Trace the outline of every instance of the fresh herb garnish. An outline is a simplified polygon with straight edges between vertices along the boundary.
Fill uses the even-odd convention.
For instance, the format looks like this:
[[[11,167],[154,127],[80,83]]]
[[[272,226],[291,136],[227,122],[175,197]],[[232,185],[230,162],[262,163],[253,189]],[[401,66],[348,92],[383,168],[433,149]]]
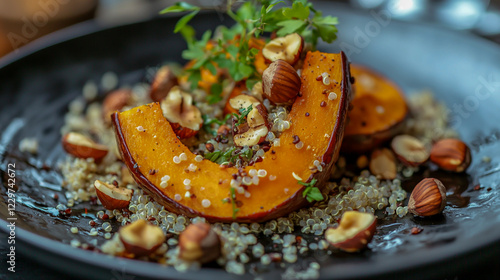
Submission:
[[[220,151],[216,151],[211,153],[206,153],[204,157],[209,160],[218,164],[223,164],[231,162],[234,163],[234,162],[238,156],[239,155],[233,155],[233,151],[234,152],[236,148],[234,147],[224,152]]]
[[[289,1],[293,4],[287,8],[282,1],[255,0],[246,2],[233,12],[234,6],[242,1],[228,0],[223,11],[235,21],[235,25],[231,28],[219,27],[219,33],[212,37],[212,31],[205,31],[200,40],[196,40],[194,28],[188,24],[191,19],[202,10],[211,10],[215,8],[199,7],[183,2],[179,2],[161,11],[162,14],[176,12],[188,12],[176,24],[174,32],[180,32],[189,46],[182,54],[183,58],[195,61],[190,68],[185,70],[192,88],[196,88],[201,78],[201,69],[207,69],[215,76],[218,68],[227,69],[230,78],[234,81],[246,80],[248,86],[261,78],[254,65],[255,56],[259,51],[251,41],[258,38],[264,33],[276,32],[277,36],[284,36],[293,33],[299,33],[314,49],[320,37],[325,42],[329,43],[336,39],[337,28],[335,26],[338,22],[336,17],[327,16],[323,17],[321,12],[314,9],[312,4],[305,0]],[[220,81],[212,86],[208,101],[213,104],[221,100],[220,95],[224,84]]]
[[[227,114],[222,121],[215,118],[213,119],[212,119],[207,115],[203,114],[205,115],[202,115],[203,123],[203,129],[214,136],[216,136],[218,132],[213,129],[212,128],[212,124],[216,124],[220,126],[226,124],[227,120],[232,116],[231,114]]]
[[[236,121],[235,125],[238,126],[245,122],[247,116],[253,108],[253,106],[251,105],[246,108],[243,108],[239,109],[239,115],[235,113],[233,113],[234,118],[235,116]]]
[[[235,189],[236,188],[232,187],[230,189],[231,196],[232,208],[232,216],[233,220],[236,219],[236,214],[239,210],[239,208],[237,208],[236,202],[236,198]]]
[[[313,186],[317,183],[317,179],[312,179],[310,183],[305,183],[302,181],[298,181],[298,183],[306,187],[306,188],[303,192],[303,197],[306,197],[307,201],[310,202],[317,201],[321,201],[324,199],[323,196],[318,188]]]

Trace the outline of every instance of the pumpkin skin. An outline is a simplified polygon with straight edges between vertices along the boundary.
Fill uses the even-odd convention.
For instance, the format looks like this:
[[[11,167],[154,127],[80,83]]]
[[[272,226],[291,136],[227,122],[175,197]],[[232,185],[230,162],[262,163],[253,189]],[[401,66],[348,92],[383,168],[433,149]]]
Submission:
[[[348,123],[345,130],[344,144],[342,146],[342,152],[351,153],[361,153],[369,151],[389,140],[401,132],[405,120],[409,114],[409,110],[405,100],[403,91],[395,84],[385,77],[371,69],[360,65],[351,64],[351,73],[355,80],[353,87],[355,94],[352,103],[352,109],[348,113]]]
[[[331,169],[338,156],[342,141],[347,112],[348,103],[351,98],[349,64],[344,53],[332,54],[316,52],[307,54],[301,79],[301,96],[297,98],[287,118],[292,122],[291,128],[282,133],[279,146],[274,146],[264,155],[263,160],[245,168],[247,173],[252,169],[265,169],[268,175],[260,179],[258,185],[250,185],[247,189],[251,196],[247,197],[236,192],[236,200],[241,202],[235,220],[231,203],[224,203],[222,199],[229,198],[232,175],[238,173],[237,168],[222,168],[217,164],[205,159],[199,163],[194,160],[195,156],[176,136],[168,122],[163,116],[160,106],[156,102],[123,112],[116,112],[112,116],[118,144],[124,162],[133,175],[137,183],[159,203],[165,206],[167,210],[190,217],[201,216],[212,222],[217,221],[260,222],[281,217],[308,204],[302,193],[305,188],[292,175],[292,171],[302,178],[304,182],[309,182],[315,177],[318,181],[316,186],[322,188],[329,177]],[[325,84],[315,79],[324,72],[329,73],[338,83]],[[196,196],[189,198],[184,197],[186,191],[183,181],[188,178],[191,182],[190,193]],[[183,161],[179,164],[174,164],[172,158],[183,153],[187,154],[187,161]],[[293,135],[297,135],[304,144],[303,149],[297,149],[293,143]],[[322,93],[325,89],[335,91],[338,97],[334,100],[328,100],[328,96]],[[166,188],[160,188],[161,178],[167,174],[171,177]],[[323,165],[323,172],[311,170],[316,159]],[[210,199],[211,205],[207,208],[202,206],[202,199]],[[186,169],[191,163],[197,166],[196,172],[190,172]],[[174,199],[176,194],[182,195],[179,202]],[[147,131],[138,131],[136,126],[141,126]],[[322,101],[326,102],[326,106],[320,107]]]

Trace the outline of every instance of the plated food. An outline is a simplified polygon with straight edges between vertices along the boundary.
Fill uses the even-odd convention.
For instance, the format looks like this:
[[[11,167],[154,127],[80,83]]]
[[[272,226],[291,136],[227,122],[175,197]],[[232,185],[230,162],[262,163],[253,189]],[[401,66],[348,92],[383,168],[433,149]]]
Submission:
[[[382,215],[396,215],[405,216],[407,210],[403,204],[407,193],[401,189],[398,180],[392,180],[391,176],[407,177],[401,174],[403,170],[414,170],[414,167],[402,167],[404,165],[396,161],[396,158],[405,157],[404,152],[392,148],[392,146],[402,147],[396,144],[385,146],[387,148],[374,151],[371,156],[372,149],[364,155],[365,160],[363,160],[363,155],[360,156],[356,155],[345,156],[338,160],[332,169],[335,168],[335,171],[326,169],[331,168],[318,160],[318,164],[314,164],[314,161],[310,162],[313,169],[316,168],[315,174],[328,174],[323,176],[344,177],[345,172],[360,172],[363,169],[369,168],[373,174],[365,172],[357,174],[351,178],[352,181],[323,179],[320,185],[319,180],[313,183],[315,176],[309,180],[312,172],[311,169],[305,171],[306,177],[298,171],[290,172],[285,168],[282,171],[276,167],[256,168],[256,176],[249,176],[253,166],[264,165],[269,152],[276,151],[275,154],[279,158],[281,156],[287,157],[288,161],[293,161],[294,155],[281,154],[280,148],[285,143],[289,145],[291,149],[288,150],[296,153],[307,150],[307,146],[315,142],[300,134],[286,134],[294,129],[314,128],[311,125],[314,121],[308,121],[309,120],[322,120],[315,114],[321,109],[330,110],[330,105],[341,102],[341,95],[334,91],[338,98],[335,98],[330,92],[323,94],[323,91],[318,91],[322,99],[316,96],[310,99],[306,92],[299,93],[290,109],[279,109],[279,105],[274,108],[277,111],[273,112],[271,105],[265,107],[264,100],[262,102],[269,114],[285,115],[283,119],[277,117],[279,123],[276,131],[281,133],[271,141],[264,139],[259,148],[252,152],[263,157],[262,163],[256,160],[251,164],[251,159],[246,161],[244,157],[240,163],[248,171],[246,176],[242,176],[241,183],[244,183],[245,177],[250,177],[252,181],[257,176],[259,184],[253,182],[240,194],[236,185],[234,189],[234,197],[231,192],[231,184],[224,186],[223,196],[213,194],[214,200],[201,196],[203,190],[200,188],[205,187],[205,190],[215,190],[208,186],[197,186],[194,184],[197,172],[202,172],[190,165],[196,165],[197,167],[209,166],[210,174],[218,174],[223,171],[228,173],[237,168],[233,166],[225,166],[230,165],[233,152],[226,155],[227,149],[222,152],[221,146],[225,148],[239,147],[236,145],[230,146],[231,137],[234,143],[233,127],[233,121],[239,122],[242,118],[234,120],[228,119],[225,124],[229,129],[219,128],[224,125],[212,122],[212,126],[208,128],[217,133],[211,136],[214,139],[220,135],[219,141],[209,142],[211,139],[207,140],[202,138],[203,133],[210,133],[200,128],[195,136],[185,136],[193,132],[185,134],[178,127],[187,127],[187,125],[182,125],[180,121],[171,123],[177,123],[179,126],[169,125],[168,117],[164,116],[164,110],[161,108],[166,106],[156,105],[134,107],[144,102],[147,104],[149,97],[138,95],[137,92],[132,92],[131,97],[126,106],[133,107],[128,110],[125,108],[123,113],[114,113],[114,121],[128,122],[128,130],[122,131],[130,133],[129,141],[136,139],[139,140],[134,144],[120,142],[126,144],[127,149],[123,146],[118,147],[122,154],[121,157],[129,168],[124,170],[121,162],[115,162],[113,158],[117,156],[113,146],[113,137],[117,135],[106,124],[107,121],[103,117],[102,108],[97,104],[95,106],[89,106],[87,110],[88,115],[91,118],[95,117],[92,126],[100,127],[107,132],[100,132],[99,128],[93,130],[98,132],[96,136],[91,130],[82,129],[78,132],[93,137],[93,141],[105,144],[109,150],[107,158],[102,158],[102,163],[94,164],[96,161],[91,159],[71,158],[64,168],[68,168],[66,171],[69,193],[74,195],[74,192],[77,193],[77,199],[84,199],[87,194],[90,200],[94,197],[93,187],[101,203],[105,204],[97,192],[99,187],[95,188],[96,184],[94,178],[89,178],[86,175],[92,174],[89,177],[96,177],[96,173],[107,178],[100,178],[102,182],[111,186],[108,196],[121,201],[128,201],[128,196],[113,196],[113,187],[119,190],[133,190],[133,194],[129,201],[128,210],[119,210],[121,206],[116,209],[110,209],[115,206],[108,206],[109,210],[97,216],[107,215],[119,221],[125,225],[130,222],[134,225],[134,220],[150,220],[150,224],[157,225],[166,233],[173,233],[174,236],[169,238],[165,246],[162,245],[149,253],[153,255],[146,257],[151,260],[170,262],[181,270],[186,266],[179,252],[183,245],[175,246],[176,235],[188,229],[185,229],[188,223],[193,222],[178,213],[185,210],[174,209],[163,197],[150,199],[151,196],[137,185],[127,174],[128,169],[137,181],[145,180],[140,178],[145,178],[152,182],[155,175],[166,170],[170,172],[164,174],[159,178],[159,183],[153,185],[160,190],[162,182],[173,183],[176,186],[180,185],[183,188],[171,190],[175,192],[168,193],[170,185],[168,185],[163,188],[167,194],[164,195],[177,203],[188,201],[188,209],[196,207],[200,210],[192,214],[186,209],[188,216],[205,216],[209,221],[228,221],[246,222],[245,223],[220,224],[216,223],[212,226],[217,235],[221,237],[223,257],[217,259],[220,264],[225,266],[227,270],[238,273],[241,272],[242,264],[245,263],[245,256],[252,258],[260,255],[260,242],[251,238],[252,234],[261,233],[265,236],[272,236],[280,246],[283,241],[283,249],[268,251],[259,259],[262,264],[266,264],[268,259],[274,260],[279,258],[272,253],[279,251],[284,262],[292,263],[302,249],[315,250],[319,248],[330,251],[332,249],[326,248],[328,239],[321,238],[318,242],[307,243],[296,237],[297,231],[319,236],[329,227],[335,227],[345,210],[356,209],[358,212],[372,212],[379,209],[388,213]],[[257,191],[254,193],[254,188],[265,186],[270,191],[276,191],[276,194],[286,197],[285,189],[288,187],[278,183],[282,176],[295,184],[288,186],[289,193],[295,187],[295,193],[299,192],[299,198],[302,198],[302,201],[312,200],[311,203],[320,199],[315,205],[293,212],[282,212],[277,221],[270,220],[268,223],[253,223],[257,221],[247,217],[245,211],[260,212],[260,204],[256,209],[250,208],[250,210],[244,208],[250,204],[251,207],[252,201],[260,200],[259,203],[267,203],[276,201],[276,197],[267,197],[265,192],[261,194]],[[177,145],[183,145],[187,149],[180,152],[177,149],[181,147],[175,146],[175,152],[171,155],[156,159],[153,153],[142,153],[139,149],[142,146],[146,152],[147,148],[156,149],[146,145],[147,135],[154,139],[155,134],[168,137],[160,137],[162,140],[168,140],[166,146],[161,146],[161,155],[171,147],[167,145],[177,141]],[[120,233],[120,239],[114,238],[102,251],[130,258],[146,258],[144,254],[134,254],[125,244],[128,244]],[[309,111],[298,111],[304,114],[293,114],[296,102],[303,100],[302,102],[312,101],[321,101]],[[200,114],[204,106],[202,101],[196,101],[196,95],[192,93],[193,99],[192,102],[185,102],[184,100],[190,99],[181,93],[177,95],[183,99],[182,106],[185,104],[188,107],[185,111],[190,112],[190,105],[200,109]],[[75,179],[75,171],[83,167],[88,170],[84,177],[88,178],[76,178],[77,180],[83,179],[88,181],[82,185],[91,187],[86,190],[82,190],[77,181],[71,181]],[[318,75],[312,79],[303,78],[302,87],[304,82],[326,87],[323,75]],[[387,164],[395,168],[388,176],[385,168],[382,168],[379,175],[376,169],[380,164],[371,164],[374,158],[382,162],[380,165]],[[259,123],[256,126],[250,127],[250,112],[252,112],[256,102],[252,101],[252,110],[247,110],[249,114],[243,119],[242,124],[246,122],[249,128],[259,128]],[[238,97],[239,95],[221,101],[219,106],[206,106],[206,107],[217,108],[223,112],[228,100]],[[310,132],[324,132],[326,121]],[[260,178],[265,178],[272,182],[271,175],[276,176],[275,184],[261,185],[266,180]],[[282,124],[286,127],[285,121],[293,120],[288,124],[290,128],[279,131],[279,124]],[[147,159],[157,160],[160,165],[148,164],[150,160],[139,162],[136,160]],[[359,163],[354,170],[348,166],[353,159]],[[338,82],[345,81],[346,84],[351,82],[337,75],[334,78]],[[413,133],[424,147],[427,139],[418,139],[421,135]],[[269,150],[262,153],[264,142],[269,142]],[[259,170],[266,170],[267,176],[259,177]],[[132,159],[128,159],[124,156],[124,150],[128,150]],[[160,120],[162,123],[156,127],[148,124]],[[286,162],[286,167],[295,167],[292,162]],[[225,147],[220,144],[227,139],[229,144]],[[271,174],[270,170],[280,170],[281,173]],[[217,121],[224,121],[224,112]],[[208,153],[216,153],[207,159],[206,156]],[[176,199],[176,194],[182,195],[178,202]],[[168,260],[161,260],[161,256],[168,256]],[[334,137],[323,137],[324,139],[313,139],[318,141]],[[200,140],[201,143],[206,144],[200,147],[200,143],[192,140]],[[290,137],[289,142],[284,142],[286,136]],[[198,162],[196,156],[202,156],[201,161]],[[303,126],[294,127],[295,124],[306,124]],[[187,128],[195,132],[197,127]],[[194,223],[203,219],[194,218]],[[217,216],[212,218],[210,213],[215,213]],[[409,125],[404,127],[409,131],[411,127]],[[279,147],[274,139],[279,139]],[[231,247],[241,247],[233,251]],[[248,109],[249,106],[235,109]],[[67,129],[72,128],[68,121]],[[212,207],[216,209],[215,212],[210,212]],[[338,121],[333,121],[332,125],[338,124]],[[107,225],[103,225],[103,230],[108,228]],[[189,147],[195,147],[194,153]],[[384,177],[392,181],[381,180]],[[144,246],[150,249],[156,246]],[[140,119],[141,114],[148,114]],[[217,180],[220,176],[212,175]],[[241,199],[243,203],[241,206],[238,202]],[[369,239],[360,239],[360,241],[365,240],[368,243]],[[311,156],[312,152],[303,156]],[[182,86],[182,82],[178,81],[179,86]],[[303,117],[304,123],[298,118]],[[293,136],[298,135],[299,141]],[[273,219],[273,217],[266,217],[265,219]],[[102,231],[98,226],[96,231]],[[173,133],[183,139],[180,140]],[[174,169],[182,165],[183,168]],[[341,219],[339,228],[343,224]],[[317,82],[318,76],[322,77]],[[354,87],[359,81],[354,82]],[[189,94],[189,89],[184,91]],[[152,112],[155,110],[157,111],[155,115]],[[225,219],[218,220],[221,216]],[[224,139],[224,133],[228,133]],[[378,178],[372,174],[381,176]],[[190,185],[191,189],[185,189]],[[247,191],[251,197],[247,197]],[[236,238],[230,238],[236,234]],[[322,106],[323,101],[327,104]],[[241,117],[242,113],[236,114]],[[241,240],[244,235],[245,241]],[[265,129],[272,130],[273,127]],[[305,185],[299,183],[301,180]],[[160,130],[167,130],[165,133]],[[137,148],[130,148],[132,145]],[[222,158],[219,162],[216,161],[220,158]],[[237,166],[237,162],[232,163]],[[405,171],[407,175],[410,171]],[[221,204],[213,207],[220,202]],[[379,210],[378,215],[382,214]],[[347,117],[347,111],[344,115]],[[169,168],[175,168],[170,171]],[[281,235],[272,235],[276,233]],[[135,163],[131,164],[134,159]],[[334,160],[332,155],[332,163]],[[206,160],[207,164],[203,164]],[[186,178],[186,176],[194,176]],[[304,194],[306,190],[310,190]],[[238,178],[233,180],[238,181]],[[205,178],[209,182],[211,181]],[[205,199],[209,200],[209,203]]]

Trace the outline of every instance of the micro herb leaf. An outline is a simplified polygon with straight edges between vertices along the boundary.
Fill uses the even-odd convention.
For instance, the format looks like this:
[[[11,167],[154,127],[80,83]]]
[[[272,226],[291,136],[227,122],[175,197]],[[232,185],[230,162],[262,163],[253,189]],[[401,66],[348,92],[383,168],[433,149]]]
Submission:
[[[288,34],[294,33],[296,32],[307,25],[307,22],[303,20],[288,20],[277,23],[277,25],[282,27],[277,33],[278,36],[284,36]]]
[[[184,16],[177,22],[175,27],[174,29],[174,33],[177,33],[182,30],[193,17],[197,14],[198,14],[199,10],[196,10]]]
[[[253,108],[253,106],[251,105],[246,108],[243,108],[239,109],[239,114],[240,115],[233,113],[233,115],[236,119],[236,121],[235,125],[238,126],[245,122],[246,118],[249,113]]]
[[[160,14],[163,14],[177,12],[183,12],[190,11],[199,10],[199,7],[192,5],[186,2],[178,2],[173,5],[168,7],[161,11],[160,10]]]
[[[318,188],[314,186],[316,184],[317,180],[318,179],[312,179],[310,183],[305,183],[302,181],[298,181],[298,184],[302,185],[306,187],[304,191],[303,192],[303,197],[307,197],[306,198],[308,202],[319,201],[323,200],[323,196]]]

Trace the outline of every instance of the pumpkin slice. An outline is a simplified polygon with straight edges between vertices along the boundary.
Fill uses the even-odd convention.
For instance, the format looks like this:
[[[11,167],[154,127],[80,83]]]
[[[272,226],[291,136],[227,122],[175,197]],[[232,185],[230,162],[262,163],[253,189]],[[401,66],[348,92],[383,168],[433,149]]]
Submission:
[[[317,178],[317,186],[321,188],[329,177],[331,169],[338,156],[343,136],[344,127],[351,90],[348,62],[344,54],[328,54],[316,52],[308,53],[302,74],[301,96],[297,98],[288,117],[292,124],[291,128],[282,133],[279,146],[274,146],[264,155],[263,160],[245,168],[247,174],[257,173],[264,176],[259,178],[257,185],[253,184],[245,187],[248,194],[235,193],[238,210],[233,220],[233,204],[226,202],[230,195],[232,175],[238,173],[237,168],[222,168],[217,164],[208,160],[196,161],[195,156],[176,136],[157,103],[153,103],[135,108],[121,113],[117,112],[112,117],[120,150],[123,160],[140,186],[167,209],[172,212],[184,214],[190,217],[202,216],[211,221],[261,222],[283,216],[307,204],[307,200],[302,195],[305,187],[299,184],[293,173],[302,178],[305,183]],[[326,85],[315,78],[327,72],[330,77],[339,82]],[[305,146],[298,150],[293,142],[294,136],[298,136]],[[329,100],[328,95],[322,94],[325,90],[337,93],[337,99]],[[316,160],[321,164],[322,173],[313,165]],[[188,159],[175,164],[173,157]],[[145,130],[138,130],[137,126],[142,126]],[[187,196],[186,184],[190,186]]]
[[[349,120],[345,130],[344,144],[342,146],[342,151],[349,153],[360,153],[368,151],[391,139],[391,138],[400,133],[404,122],[409,112],[402,90],[387,78],[372,70],[363,66],[351,64],[351,73],[357,82],[353,85],[355,93],[352,103],[352,109],[348,113]]]

